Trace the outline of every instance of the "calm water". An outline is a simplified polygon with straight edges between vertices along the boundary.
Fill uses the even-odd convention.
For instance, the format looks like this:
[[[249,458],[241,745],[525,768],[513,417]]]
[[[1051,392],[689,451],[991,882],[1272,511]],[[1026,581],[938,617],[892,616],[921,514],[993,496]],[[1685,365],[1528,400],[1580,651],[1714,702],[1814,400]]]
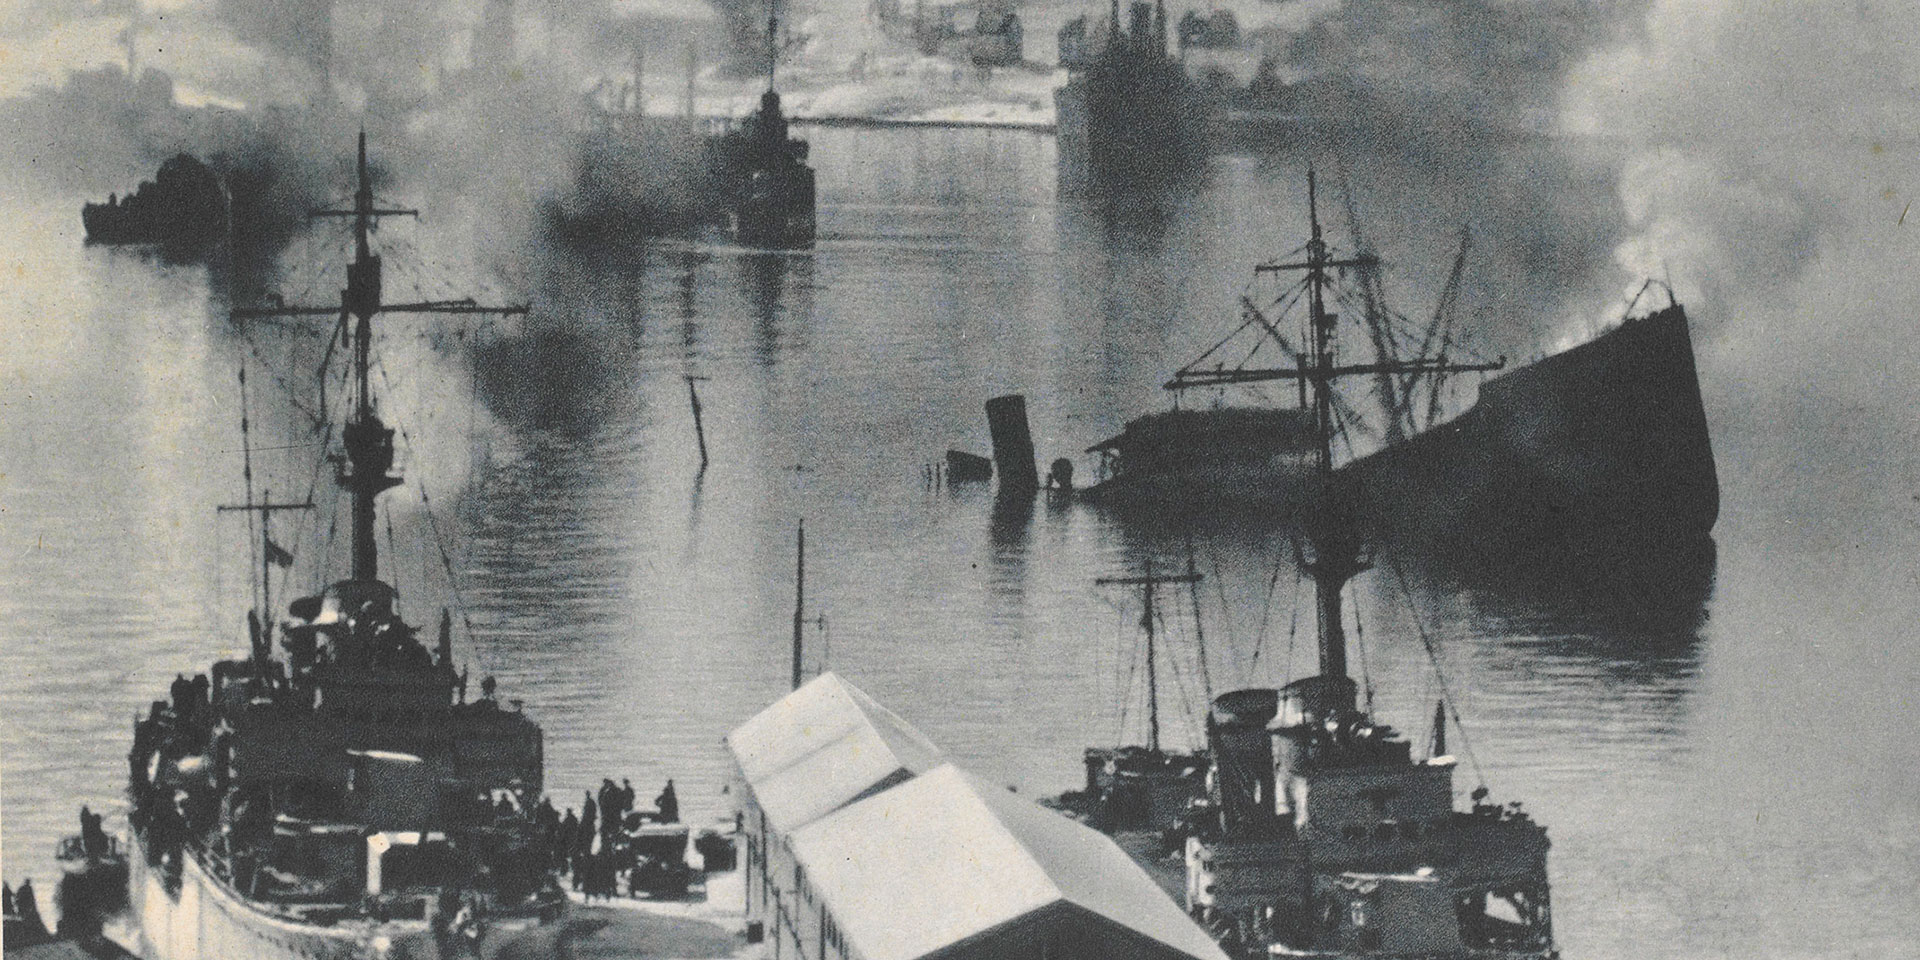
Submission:
[[[1052,202],[1052,140],[1019,132],[813,132],[823,239],[812,254],[766,255],[695,245],[561,253],[500,226],[490,205],[403,164],[388,192],[426,207],[426,221],[386,227],[390,298],[470,292],[532,299],[529,318],[474,323],[396,319],[383,328],[380,392],[411,484],[387,495],[386,561],[416,622],[458,605],[457,647],[546,727],[549,793],[570,804],[604,776],[631,777],[644,798],[671,776],[693,820],[723,814],[724,733],[786,687],[795,523],[807,521],[809,667],[840,670],[917,724],[965,765],[1035,796],[1075,785],[1081,747],[1140,735],[1137,679],[1129,678],[1136,600],[1092,579],[1195,560],[1212,685],[1277,682],[1308,669],[1311,627],[1286,545],[1259,530],[1133,531],[1078,505],[997,512],[988,489],[929,490],[921,470],[950,447],[987,451],[983,399],[1025,392],[1042,459],[1071,454],[1162,402],[1156,384],[1231,324],[1252,261],[1290,250],[1305,231],[1299,166],[1220,160],[1212,188],[1156,217],[1116,224]],[[1914,423],[1775,382],[1741,363],[1733,317],[1690,303],[1725,495],[1716,562],[1695,580],[1654,594],[1558,587],[1456,587],[1446,573],[1405,568],[1413,598],[1383,569],[1354,589],[1379,714],[1418,735],[1438,691],[1416,631],[1433,635],[1481,772],[1499,800],[1521,799],[1551,828],[1558,936],[1569,958],[1909,956],[1920,939],[1920,750],[1916,750]],[[244,522],[212,508],[242,498],[238,368],[248,368],[257,484],[297,496],[314,482],[315,439],[288,400],[311,404],[324,331],[229,325],[221,275],[79,243],[78,195],[26,185],[5,195],[0,483],[0,693],[6,875],[51,883],[51,849],[81,803],[119,813],[131,717],[174,676],[243,650],[249,562]],[[1409,315],[1439,287],[1465,196],[1449,195],[1378,243],[1400,263]],[[321,511],[275,528],[300,557],[282,600],[343,560],[323,469]],[[338,289],[339,234],[318,232],[292,245],[269,281],[296,300]],[[1175,617],[1166,723],[1173,737],[1190,737],[1202,702],[1192,627]],[[1551,347],[1566,303],[1508,329],[1504,350]],[[713,465],[699,473],[685,380],[698,375]]]

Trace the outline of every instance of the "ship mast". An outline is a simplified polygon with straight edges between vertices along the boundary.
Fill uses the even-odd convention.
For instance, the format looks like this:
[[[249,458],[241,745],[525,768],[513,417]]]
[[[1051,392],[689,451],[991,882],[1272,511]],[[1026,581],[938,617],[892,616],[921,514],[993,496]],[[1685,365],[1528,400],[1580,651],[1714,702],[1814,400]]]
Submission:
[[[1150,558],[1145,561],[1143,576],[1115,578],[1096,578],[1095,585],[1139,586],[1142,590],[1143,617],[1141,622],[1147,640],[1145,650],[1148,694],[1149,738],[1148,749],[1154,754],[1161,753],[1158,691],[1157,687],[1156,612],[1156,586],[1163,584],[1196,584],[1201,578],[1197,572],[1190,571],[1184,574],[1155,576]]]
[[[768,0],[767,39],[767,89],[770,93],[775,91],[775,73],[778,53],[777,32],[777,15],[775,5],[775,0]]]
[[[376,413],[370,385],[372,318],[381,313],[526,314],[527,305],[496,307],[479,305],[471,299],[391,304],[382,302],[382,259],[371,252],[370,235],[380,216],[418,216],[418,210],[375,207],[366,149],[366,135],[363,129],[358,138],[357,183],[352,210],[311,210],[308,216],[353,218],[355,257],[347,266],[347,283],[341,294],[338,325],[344,333],[349,317],[355,321],[352,331],[354,400],[342,437],[347,459],[335,480],[351,497],[351,580],[370,581],[379,579],[375,529],[376,499],[379,493],[403,482],[391,472],[394,460],[393,429],[386,426]],[[325,316],[337,313],[333,308],[302,306],[276,306],[232,311],[234,319],[282,316]]]
[[[1403,362],[1381,357],[1372,363],[1342,365],[1336,362],[1335,345],[1338,315],[1327,310],[1327,290],[1333,281],[1333,272],[1354,269],[1371,272],[1379,266],[1379,259],[1368,252],[1345,258],[1333,256],[1318,220],[1316,175],[1308,169],[1310,236],[1303,261],[1257,265],[1256,273],[1302,272],[1309,312],[1310,355],[1298,357],[1293,367],[1254,369],[1248,368],[1184,371],[1168,388],[1297,379],[1310,388],[1315,436],[1313,498],[1303,533],[1308,552],[1302,566],[1314,582],[1320,676],[1347,679],[1347,648],[1342,612],[1342,592],[1347,582],[1367,568],[1362,534],[1334,476],[1333,454],[1335,382],[1342,377],[1405,374],[1439,374],[1500,369],[1505,363],[1453,364],[1425,357]],[[1347,685],[1343,707],[1352,710],[1352,687]]]

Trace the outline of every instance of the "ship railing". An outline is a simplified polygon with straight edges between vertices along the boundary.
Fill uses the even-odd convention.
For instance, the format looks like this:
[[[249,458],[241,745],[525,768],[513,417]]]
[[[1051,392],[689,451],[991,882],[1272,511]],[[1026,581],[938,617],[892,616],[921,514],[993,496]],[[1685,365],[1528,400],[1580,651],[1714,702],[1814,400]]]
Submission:
[[[105,845],[104,849],[96,852],[88,852],[84,836],[79,835],[71,835],[59,839],[56,849],[56,859],[63,861],[83,862],[90,860],[107,860],[124,858],[125,850],[118,837],[109,835],[101,838]]]

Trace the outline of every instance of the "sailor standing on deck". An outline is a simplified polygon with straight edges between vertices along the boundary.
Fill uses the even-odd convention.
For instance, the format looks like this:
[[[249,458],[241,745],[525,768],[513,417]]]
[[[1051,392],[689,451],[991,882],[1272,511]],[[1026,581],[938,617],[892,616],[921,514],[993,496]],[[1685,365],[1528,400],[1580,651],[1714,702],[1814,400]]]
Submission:
[[[586,793],[583,800],[583,811],[580,822],[579,849],[581,853],[590,853],[595,830],[597,807],[591,793]]]

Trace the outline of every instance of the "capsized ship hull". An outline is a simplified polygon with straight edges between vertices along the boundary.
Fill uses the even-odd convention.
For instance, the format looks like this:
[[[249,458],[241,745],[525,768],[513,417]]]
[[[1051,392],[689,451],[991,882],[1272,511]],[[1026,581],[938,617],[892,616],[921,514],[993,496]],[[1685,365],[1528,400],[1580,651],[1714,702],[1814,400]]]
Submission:
[[[1486,382],[1473,409],[1452,421],[1344,466],[1336,473],[1355,497],[1359,516],[1369,519],[1383,538],[1441,552],[1489,556],[1511,547],[1535,544],[1632,552],[1636,547],[1704,539],[1718,518],[1719,488],[1686,314],[1680,305],[1673,305],[1642,318],[1632,319],[1589,342]]]

